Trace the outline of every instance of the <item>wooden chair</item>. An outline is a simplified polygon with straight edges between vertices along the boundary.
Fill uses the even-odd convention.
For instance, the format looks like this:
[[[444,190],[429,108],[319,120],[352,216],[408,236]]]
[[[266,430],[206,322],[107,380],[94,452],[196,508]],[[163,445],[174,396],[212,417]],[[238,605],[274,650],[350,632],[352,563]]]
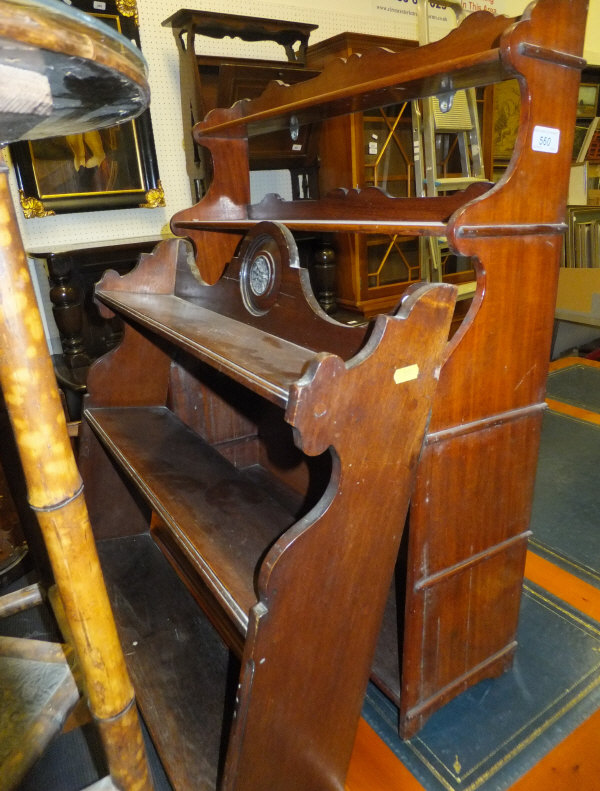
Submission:
[[[150,791],[151,785],[134,697],[98,561],[78,473],[11,200],[5,162],[0,160],[0,381],[27,485],[27,497],[40,527],[55,582],[52,599],[68,646],[12,637],[0,637],[0,790],[14,789],[63,724],[80,696],[74,678],[78,675],[92,716],[99,728],[110,773],[96,788]],[[78,11],[59,4],[54,7],[0,2],[0,135],[3,142],[85,131],[139,114],[149,102],[145,63],[138,51],[122,38]],[[6,615],[42,601],[42,590],[36,585],[6,596],[0,602],[0,615]],[[90,107],[90,97],[78,95],[75,75],[83,81],[112,79],[114,94],[109,102],[104,91],[96,107]],[[33,47],[37,51],[36,70],[31,69]]]

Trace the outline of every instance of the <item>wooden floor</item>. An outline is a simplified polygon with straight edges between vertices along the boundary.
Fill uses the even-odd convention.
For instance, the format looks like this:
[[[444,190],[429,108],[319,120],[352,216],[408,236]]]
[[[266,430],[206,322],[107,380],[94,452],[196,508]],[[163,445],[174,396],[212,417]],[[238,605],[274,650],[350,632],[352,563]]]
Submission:
[[[510,787],[518,791],[593,791],[600,788],[600,709],[592,715]],[[423,787],[365,721],[361,719],[346,785],[346,791],[420,791]],[[525,571],[526,578],[596,620],[600,621],[600,590],[529,551]],[[548,399],[549,406],[554,410],[600,425],[600,415]],[[552,371],[565,365],[567,361],[558,361],[550,366]]]

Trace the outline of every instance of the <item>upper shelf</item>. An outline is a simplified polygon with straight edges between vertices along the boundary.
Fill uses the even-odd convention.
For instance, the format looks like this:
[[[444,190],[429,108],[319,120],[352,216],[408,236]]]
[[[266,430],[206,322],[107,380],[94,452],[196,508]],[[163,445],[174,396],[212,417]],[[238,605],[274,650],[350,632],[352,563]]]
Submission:
[[[330,116],[365,110],[406,101],[422,96],[454,91],[461,88],[489,84],[511,75],[501,56],[499,38],[516,20],[478,11],[467,18],[460,27],[441,40],[425,46],[396,53],[380,49],[330,63],[318,77],[292,86],[273,83],[257,99],[240,101],[228,110],[215,110],[196,126],[195,133],[197,137],[236,135],[236,130],[244,126],[244,135],[251,136],[289,127],[292,114],[292,124],[311,123]]]
[[[316,356],[315,352],[249,325],[168,294],[145,294],[106,290],[98,288],[96,293],[100,300],[123,316],[131,318],[161,336],[174,342],[191,353],[279,406],[287,407],[290,386],[299,379]]]
[[[537,26],[530,24],[529,8],[520,19],[494,15],[486,11],[473,12],[452,32],[440,40],[415,49],[404,50],[396,53],[380,49],[332,62],[315,78],[289,86],[275,82],[271,83],[259,98],[240,101],[227,110],[215,109],[195,127],[196,140],[212,136],[253,136],[291,127],[292,134],[297,125],[319,121],[326,117],[362,111],[428,96],[452,93],[463,88],[484,86],[517,75],[515,60],[522,55],[581,69],[586,61],[546,41],[540,43]]]
[[[381,48],[328,63],[319,76],[290,86],[272,82],[259,98],[239,101],[228,109],[216,108],[193,128],[196,142],[209,150],[212,163],[212,182],[199,204],[174,214],[170,225],[174,235],[189,237],[195,249],[197,267],[205,284],[216,284],[245,232],[260,220],[278,221],[294,231],[446,236],[454,252],[476,258],[482,245],[495,238],[562,234],[564,230],[564,203],[547,199],[531,200],[531,194],[546,195],[548,183],[558,192],[568,175],[573,135],[570,100],[585,62],[581,57],[586,8],[585,0],[536,0],[518,20],[475,11],[446,37],[428,45],[395,53]],[[462,88],[482,86],[517,77],[521,87],[519,134],[503,178],[493,187],[455,193],[452,206],[446,197],[392,199],[380,191],[368,190],[329,194],[317,201],[251,203],[247,137],[288,128],[293,136],[300,125],[336,116],[434,95],[450,95]]]
[[[304,218],[291,218],[283,214],[275,219],[285,224],[291,231],[304,231],[337,232],[341,231],[366,233],[371,234],[396,234],[404,236],[440,236],[445,233],[445,222],[391,219],[372,220],[362,219],[352,220],[344,218],[321,218],[316,213],[312,215],[308,215]],[[177,222],[177,228],[183,230],[246,230],[254,227],[260,220],[251,218],[239,220],[229,220],[225,218],[207,221],[191,219]]]
[[[445,233],[446,224],[453,213],[467,201],[487,192],[492,185],[486,182],[481,182],[472,185],[466,190],[450,195],[431,198],[395,198],[374,187],[358,190],[338,190],[319,200],[286,201],[273,194],[268,195],[259,203],[248,206],[246,219],[229,219],[226,214],[206,221],[203,217],[182,219],[177,220],[177,228],[192,230],[242,230],[251,228],[262,220],[275,220],[285,224],[291,231],[318,231],[323,232],[340,231],[410,235],[428,235],[439,236]]]

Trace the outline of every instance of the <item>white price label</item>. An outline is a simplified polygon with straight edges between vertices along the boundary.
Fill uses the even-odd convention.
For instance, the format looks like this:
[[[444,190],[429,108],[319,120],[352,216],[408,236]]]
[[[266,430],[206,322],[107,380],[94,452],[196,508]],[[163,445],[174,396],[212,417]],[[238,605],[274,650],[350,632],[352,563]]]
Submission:
[[[557,153],[559,149],[560,130],[556,128],[552,128],[543,126],[536,126],[533,131],[532,142],[532,150],[549,153]]]

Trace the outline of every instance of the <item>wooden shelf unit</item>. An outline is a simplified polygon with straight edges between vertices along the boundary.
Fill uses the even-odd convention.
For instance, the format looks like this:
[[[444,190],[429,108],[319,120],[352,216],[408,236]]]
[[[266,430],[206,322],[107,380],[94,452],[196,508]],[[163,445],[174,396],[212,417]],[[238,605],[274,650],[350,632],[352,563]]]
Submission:
[[[80,463],[90,510],[133,677],[139,684],[139,704],[175,788],[281,789],[341,788],[346,772],[393,570],[441,357],[444,350],[456,295],[452,285],[416,287],[396,316],[380,317],[371,328],[343,326],[329,318],[316,304],[291,234],[281,225],[265,222],[253,229],[220,280],[213,286],[199,285],[189,245],[180,239],[163,242],[128,275],[107,272],[95,291],[104,313],[117,312],[126,326],[122,344],[90,369],[80,447]],[[188,655],[189,646],[180,646],[169,621],[156,627],[167,642],[160,647],[139,621],[154,593],[168,583],[147,577],[148,591],[130,589],[119,552],[159,570],[167,559],[201,608],[183,632],[213,630],[220,640],[208,639],[210,653]],[[272,303],[263,291],[250,297],[256,263],[272,256]],[[184,679],[197,674],[208,683],[172,691],[173,662],[182,663]],[[396,482],[393,495],[384,505],[363,492],[382,486],[391,475]],[[190,698],[209,708],[212,736],[207,742],[199,715],[190,713]],[[184,590],[173,594],[174,622],[193,606]],[[389,430],[398,433],[398,443],[382,453]],[[277,761],[264,761],[266,743],[272,745]],[[197,756],[191,757],[188,745],[195,740]],[[354,650],[345,650],[350,635]]]
[[[204,161],[200,151],[193,143],[191,132],[192,126],[214,108],[232,105],[235,101],[259,96],[270,81],[279,80],[288,83],[307,79],[317,74],[304,67],[309,35],[317,26],[303,23],[186,9],[180,9],[163,22],[163,26],[172,28],[179,54],[182,114],[185,129],[189,130],[184,139],[188,173],[196,201],[203,196],[211,177],[209,161]],[[314,196],[318,190],[316,182],[316,158],[314,141],[309,126],[300,130],[300,139],[291,140],[289,135],[278,133],[255,140],[249,150],[249,169],[254,170],[288,169],[290,173],[292,195],[299,198],[306,193]],[[263,60],[222,56],[208,56],[201,53],[201,43],[197,40],[202,36],[217,38],[235,37],[247,42],[272,41],[284,47],[287,60]]]
[[[229,648],[241,659],[240,688],[223,770],[214,774],[224,789],[339,789],[342,785],[370,665],[379,684],[399,702],[401,735],[413,735],[433,711],[470,684],[505,670],[513,655],[554,312],[586,13],[585,0],[539,0],[519,22],[477,11],[444,40],[404,53],[377,51],[330,64],[317,78],[290,87],[271,85],[261,97],[213,111],[193,129],[196,142],[211,150],[214,178],[201,203],[174,216],[173,233],[192,241],[167,240],[123,279],[108,273],[97,289],[97,299],[126,322],[122,345],[92,367],[79,460],[98,539],[154,537]],[[248,177],[248,136],[378,106],[454,88],[477,86],[517,76],[522,86],[521,126],[514,156],[502,181],[441,198],[390,198],[376,189],[337,191],[317,200],[285,202],[273,196],[251,206]],[[440,225],[454,252],[476,259],[477,291],[460,329],[446,342],[455,288],[447,285],[414,287],[401,305],[405,318],[382,316],[364,327],[341,326],[318,309],[291,232],[341,227],[350,232],[440,235]],[[391,586],[409,495],[411,499],[406,574]],[[161,678],[160,669],[138,694],[152,733],[161,726],[151,695]],[[437,382],[423,450],[418,453],[434,376]],[[162,756],[172,777],[179,771],[176,746]],[[389,590],[405,592],[390,598],[376,659],[373,654]],[[247,500],[251,523],[234,528]],[[268,511],[270,537],[262,532],[262,508]],[[116,600],[127,596],[127,578],[122,578]],[[278,764],[263,759],[267,742]],[[404,615],[401,635],[393,609]],[[409,471],[418,462],[414,490]],[[140,646],[128,657],[135,666]]]
[[[396,102],[455,89],[477,87],[517,77],[522,89],[518,140],[502,180],[483,194],[462,193],[462,202],[446,220],[444,233],[454,253],[475,259],[477,286],[469,311],[450,343],[441,373],[411,506],[406,581],[397,586],[407,594],[397,605],[405,612],[400,675],[379,681],[400,704],[400,730],[404,737],[415,733],[433,711],[472,683],[504,671],[514,654],[519,602],[551,338],[571,160],[586,11],[583,1],[573,5],[557,0],[541,0],[518,21],[476,12],[445,38],[424,47],[401,52],[375,51],[333,62],[316,79],[290,87],[272,86],[258,99],[213,112],[194,131],[196,142],[209,148],[215,164],[214,189],[199,206],[178,213],[172,220],[173,232],[191,237],[210,283],[216,281],[242,236],[220,230],[218,222],[258,221],[262,207],[249,205],[249,190],[238,178],[233,186],[229,175],[243,170],[248,136]],[[348,218],[343,230],[376,233],[387,222],[400,234],[432,234],[430,222],[443,220],[443,213],[420,198],[376,198],[377,190],[349,191],[327,195],[296,212],[306,212],[303,227],[319,226],[330,219]],[[270,201],[270,220],[290,220],[290,206]],[[202,231],[213,221],[218,221],[213,232]]]

